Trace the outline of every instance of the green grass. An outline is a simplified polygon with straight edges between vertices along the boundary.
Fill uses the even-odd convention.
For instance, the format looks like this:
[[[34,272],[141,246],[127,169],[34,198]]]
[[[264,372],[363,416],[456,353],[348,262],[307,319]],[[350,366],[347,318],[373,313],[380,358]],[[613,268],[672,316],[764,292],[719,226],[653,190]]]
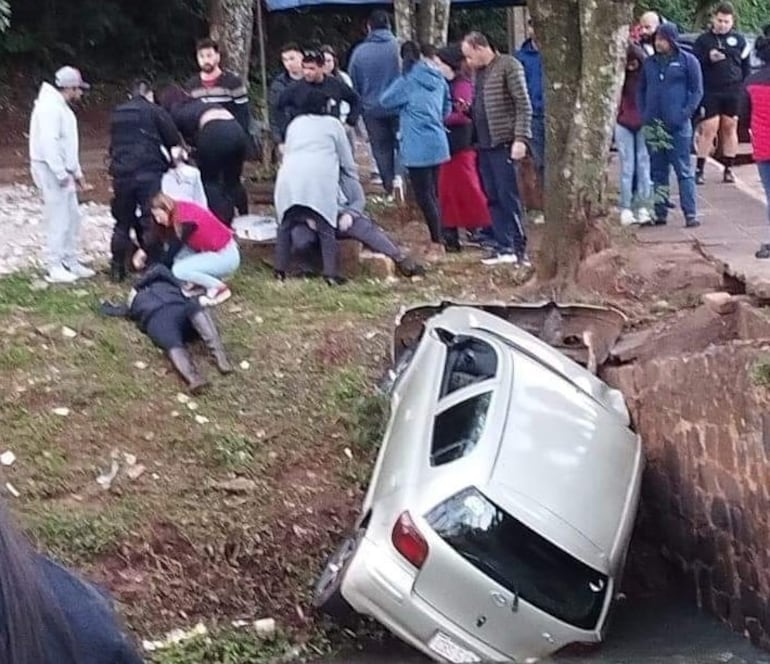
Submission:
[[[52,286],[39,290],[34,289],[32,285],[35,279],[27,274],[21,273],[0,279],[0,315],[20,311],[33,311],[37,315],[58,319],[94,310],[95,304],[98,300],[99,288],[94,282],[80,286],[76,288]]]
[[[757,360],[752,367],[751,372],[751,381],[757,386],[770,390],[770,355],[766,355]]]
[[[152,654],[149,661],[155,664],[263,664],[294,659],[294,653],[287,639],[280,634],[269,640],[263,640],[257,637],[255,633],[245,630],[227,629],[218,631],[210,635],[195,638],[156,652]]]

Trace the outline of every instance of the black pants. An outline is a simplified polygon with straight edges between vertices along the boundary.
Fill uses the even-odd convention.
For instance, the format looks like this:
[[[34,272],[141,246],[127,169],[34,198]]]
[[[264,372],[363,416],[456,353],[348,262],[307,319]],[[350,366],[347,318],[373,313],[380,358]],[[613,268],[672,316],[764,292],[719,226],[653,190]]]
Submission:
[[[195,339],[197,335],[190,320],[201,309],[195,300],[183,303],[174,303],[166,306],[153,314],[146,326],[146,333],[157,346],[166,351],[176,348],[183,347],[186,343]]]
[[[153,197],[161,191],[161,184],[162,174],[148,173],[143,173],[132,177],[116,178],[113,183],[114,194],[111,205],[111,211],[115,221],[111,243],[112,261],[117,264],[125,265],[128,254],[133,248],[130,236],[131,228],[135,231],[139,245],[143,248],[146,233],[150,227],[150,203]],[[137,217],[136,212],[138,206],[141,211],[141,217]]]
[[[438,195],[438,179],[439,165],[424,167],[409,167],[408,172],[416,200],[425,218],[430,233],[431,241],[437,243],[442,243],[442,226]]]
[[[239,123],[235,120],[212,120],[205,124],[198,134],[196,159],[211,211],[230,225],[236,209],[240,214],[248,214],[248,201],[246,192],[241,180],[244,162],[248,151],[248,137]]]
[[[293,245],[293,231],[295,227],[302,225],[307,226],[307,219],[314,221],[321,251],[323,275],[327,277],[338,277],[338,242],[335,229],[320,215],[314,211],[304,206],[292,206],[285,214],[278,229],[275,253],[275,270],[284,273],[288,271],[291,260]]]
[[[364,114],[364,121],[368,134],[373,156],[383,183],[383,187],[388,195],[393,194],[393,182],[396,172],[396,152],[398,145],[399,118],[397,116],[379,117]]]

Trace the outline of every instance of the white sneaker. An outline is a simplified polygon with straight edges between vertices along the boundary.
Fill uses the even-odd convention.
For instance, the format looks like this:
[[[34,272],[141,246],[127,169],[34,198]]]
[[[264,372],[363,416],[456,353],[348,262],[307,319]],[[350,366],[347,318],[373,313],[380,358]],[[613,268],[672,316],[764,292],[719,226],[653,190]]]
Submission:
[[[205,295],[200,297],[199,302],[201,306],[208,307],[219,305],[226,301],[231,297],[232,293],[228,286],[223,284],[223,285],[216,288],[212,288],[207,290]]]
[[[64,284],[73,283],[78,280],[78,276],[66,268],[62,265],[60,265],[50,269],[45,277],[45,281],[52,284]]]
[[[482,264],[486,266],[509,265],[514,265],[518,263],[518,260],[515,254],[511,253],[499,253],[490,256],[487,258],[481,260]]]
[[[78,262],[74,262],[65,266],[67,270],[73,274],[76,278],[81,279],[88,279],[92,278],[97,274],[94,270]]]
[[[640,208],[637,212],[637,222],[640,224],[649,224],[652,220],[651,214],[647,208]]]
[[[638,223],[636,218],[633,213],[630,209],[622,209],[620,216],[620,222],[622,226],[630,226]]]
[[[539,213],[534,214],[532,218],[532,220],[533,224],[537,225],[541,225],[545,224],[545,218],[543,213],[541,212],[537,212]]]

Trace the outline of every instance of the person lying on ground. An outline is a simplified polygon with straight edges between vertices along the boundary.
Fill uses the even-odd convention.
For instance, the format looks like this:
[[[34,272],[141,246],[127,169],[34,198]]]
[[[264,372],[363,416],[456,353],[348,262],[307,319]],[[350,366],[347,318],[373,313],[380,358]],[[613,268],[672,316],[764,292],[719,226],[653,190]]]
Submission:
[[[157,95],[161,104],[171,115],[185,141],[193,149],[193,156],[200,171],[209,204],[213,212],[227,224],[231,224],[236,212],[243,215],[248,214],[248,197],[242,182],[243,166],[247,155],[248,137],[232,113],[220,105],[193,98],[179,86],[171,85]]]
[[[380,226],[370,217],[365,214],[365,194],[358,178],[349,173],[342,173],[340,183],[340,208],[336,233],[337,240],[351,239],[359,241],[371,251],[382,254],[393,260],[400,273],[405,277],[420,276],[425,273],[424,267],[413,259],[406,250],[399,248]],[[300,263],[300,276],[307,277],[316,276],[313,265],[316,261],[319,245],[318,233],[307,223],[294,225],[291,232],[292,251]]]
[[[0,506],[0,634],[0,662],[18,664],[141,664],[142,659],[123,633],[108,595],[45,556],[38,554],[13,524],[5,508]]]
[[[149,245],[150,263],[164,263],[171,268],[175,277],[187,285],[188,292],[194,292],[196,286],[206,290],[199,300],[203,306],[213,306],[222,303],[231,297],[231,290],[222,279],[232,276],[240,265],[240,251],[232,230],[225,225],[210,211],[194,203],[175,200],[164,194],[158,194],[151,203],[151,213],[154,221],[152,239]],[[135,267],[140,270],[148,260],[148,254],[140,250],[135,256]]]
[[[275,276],[280,279],[285,279],[291,259],[292,229],[298,224],[310,225],[317,232],[321,249],[324,277],[331,286],[344,282],[338,273],[338,242],[335,234],[338,215],[338,192],[340,173],[353,174],[357,179],[357,169],[343,125],[334,117],[326,113],[329,97],[321,88],[312,88],[302,97],[297,116],[290,123],[286,133],[283,159],[277,175],[274,191],[274,203],[279,224],[275,254]]]
[[[185,295],[180,282],[165,265],[157,264],[149,269],[135,284],[128,297],[126,304],[119,305],[103,302],[101,308],[103,315],[129,318],[135,322],[140,331],[150,337],[154,344],[164,350],[170,362],[193,394],[198,393],[208,384],[198,371],[185,344],[200,338],[208,348],[221,374],[229,374],[234,370],[227,357],[221,337],[211,313],[196,300]]]

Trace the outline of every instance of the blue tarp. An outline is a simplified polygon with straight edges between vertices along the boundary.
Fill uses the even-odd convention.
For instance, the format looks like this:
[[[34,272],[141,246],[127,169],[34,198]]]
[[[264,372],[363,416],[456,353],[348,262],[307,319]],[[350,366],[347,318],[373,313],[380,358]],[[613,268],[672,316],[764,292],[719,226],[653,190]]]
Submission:
[[[331,10],[335,8],[342,11],[346,6],[375,5],[386,7],[390,5],[392,6],[392,2],[383,2],[380,0],[264,0],[268,11],[278,11],[294,9],[302,9],[323,6]],[[526,5],[526,0],[454,0],[451,5],[458,5],[471,6],[475,5],[496,6],[522,6]]]

